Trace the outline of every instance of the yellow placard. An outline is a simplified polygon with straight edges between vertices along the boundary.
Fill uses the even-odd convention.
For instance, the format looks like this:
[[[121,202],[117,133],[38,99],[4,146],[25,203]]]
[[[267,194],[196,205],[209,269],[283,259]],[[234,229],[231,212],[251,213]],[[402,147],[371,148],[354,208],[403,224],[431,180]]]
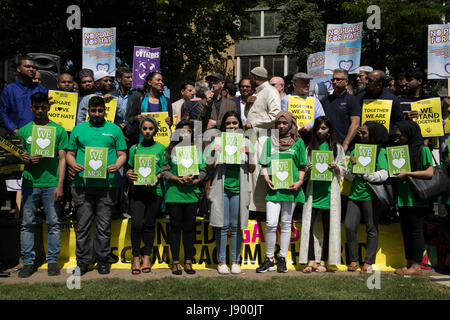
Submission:
[[[162,144],[167,147],[169,147],[168,146],[170,142],[170,133],[169,126],[166,122],[165,120],[168,116],[168,112],[151,112],[149,113],[142,113],[142,115],[149,115],[155,118],[155,119],[158,123],[158,133],[155,135],[154,140]]]
[[[434,137],[443,136],[444,134],[442,123],[441,106],[440,98],[432,98],[411,103],[411,111],[416,111],[419,113],[419,117],[412,119],[421,127],[421,132],[423,137]]]
[[[384,125],[389,133],[389,128],[391,112],[392,108],[392,100],[370,100],[368,99],[363,101],[363,105],[361,121],[361,125],[368,121],[374,121]]]
[[[341,182],[340,185],[341,194],[347,196],[350,194],[352,182],[344,178]],[[346,156],[346,168],[348,168],[348,165],[350,161],[350,156]]]
[[[112,98],[112,99],[105,103],[105,117],[106,121],[108,121],[112,123],[114,123],[116,112],[118,100],[117,98]],[[86,121],[89,121],[89,114],[87,114],[86,119]]]
[[[445,129],[445,134],[450,133],[450,113],[449,113],[445,120],[444,131]]]
[[[51,102],[50,109],[48,113],[49,119],[55,122],[63,127],[67,131],[71,131],[75,125],[77,112],[78,93],[49,90],[49,97],[51,97]]]
[[[309,123],[311,123],[314,119],[314,97],[306,97],[294,96],[290,95],[288,99],[288,111],[296,117],[298,129]]]

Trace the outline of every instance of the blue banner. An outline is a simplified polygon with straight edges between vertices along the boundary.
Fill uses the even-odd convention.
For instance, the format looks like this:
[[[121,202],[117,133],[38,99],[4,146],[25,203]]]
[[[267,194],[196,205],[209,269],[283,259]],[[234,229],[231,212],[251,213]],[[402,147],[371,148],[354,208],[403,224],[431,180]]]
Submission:
[[[444,79],[450,77],[450,24],[442,24],[438,25],[428,25],[428,79]]]
[[[339,68],[345,69],[350,73],[357,73],[360,65],[361,51],[362,27],[362,22],[358,23],[352,24],[331,24],[327,25],[325,57],[324,74],[332,74],[334,69]]]
[[[328,75],[324,74],[325,52],[318,52],[308,56],[307,63],[307,73],[314,78],[310,81],[310,93],[311,95],[316,84],[323,83],[329,92],[333,90],[331,80],[333,75]]]
[[[116,63],[115,59],[116,55],[116,27],[110,28],[83,28],[82,37],[82,67],[90,69],[93,71],[106,71],[111,77],[115,77]]]

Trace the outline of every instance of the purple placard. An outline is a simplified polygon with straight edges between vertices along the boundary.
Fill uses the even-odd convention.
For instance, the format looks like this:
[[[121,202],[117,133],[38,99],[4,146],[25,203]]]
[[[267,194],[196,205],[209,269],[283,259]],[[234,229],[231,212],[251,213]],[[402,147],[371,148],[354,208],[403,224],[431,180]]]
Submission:
[[[144,88],[145,78],[150,72],[160,72],[160,60],[161,48],[154,48],[138,46],[134,46],[133,69],[132,88]]]

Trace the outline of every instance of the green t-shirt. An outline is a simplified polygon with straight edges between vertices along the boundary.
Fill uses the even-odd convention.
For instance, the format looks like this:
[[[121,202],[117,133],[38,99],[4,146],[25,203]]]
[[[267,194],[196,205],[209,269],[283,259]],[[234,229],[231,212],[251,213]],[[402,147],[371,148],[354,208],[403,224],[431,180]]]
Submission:
[[[67,149],[68,143],[68,136],[63,127],[50,120],[48,126],[56,127],[55,154],[53,158],[42,158],[39,163],[26,165],[23,172],[23,178],[22,187],[55,187],[58,185],[59,169],[59,160],[58,151],[61,150]],[[19,129],[17,136],[23,137],[26,152],[31,155],[31,145],[32,129],[35,121],[32,121]]]
[[[302,139],[297,140],[288,150],[280,151],[272,148],[271,139],[267,138],[265,142],[261,153],[260,162],[261,165],[267,167],[269,172],[271,172],[271,160],[278,159],[284,160],[285,159],[292,159],[293,180],[295,184],[299,179],[299,168],[307,165],[305,151],[305,146]],[[287,202],[296,202],[305,203],[305,196],[301,187],[297,191],[285,189],[281,189],[273,190],[267,187],[266,201]]]
[[[103,147],[108,148],[107,165],[115,164],[117,160],[117,151],[126,151],[127,147],[122,131],[119,126],[106,121],[100,126],[92,126],[89,120],[78,125],[73,129],[70,137],[68,149],[76,152],[76,162],[86,167],[84,163],[85,153],[85,147]],[[101,179],[83,178],[83,171],[75,175],[73,187],[90,187],[113,188],[117,187],[117,183],[115,173],[111,173],[107,172],[107,179]]]
[[[398,197],[398,207],[429,207],[431,202],[427,201],[419,201],[415,199],[415,196],[408,178],[403,179],[397,179]],[[426,165],[431,166],[433,165],[433,161],[431,152],[428,147],[422,147],[422,163],[425,167]]]
[[[313,196],[312,207],[320,209],[330,209],[330,199],[331,185],[331,181],[313,181]],[[319,146],[319,150],[324,151],[330,151],[328,143],[324,142]]]
[[[351,189],[349,195],[349,199],[356,201],[369,201],[377,198],[376,196],[365,180],[356,175],[352,182]],[[385,148],[381,148],[377,157],[376,164],[376,169],[383,169],[388,171],[387,153]],[[352,170],[351,160],[348,165],[348,169]],[[354,157],[354,149],[351,153],[350,157]]]
[[[128,164],[134,169],[134,157],[137,153],[137,155],[156,155],[155,174],[158,175],[161,169],[161,164],[160,166],[161,161],[164,157],[166,147],[158,142],[155,142],[154,144],[148,147],[145,147],[140,144],[136,145],[132,146],[129,151],[129,155]],[[163,194],[161,184],[161,179],[158,180],[157,186],[152,187],[143,186],[139,185],[135,187],[144,188],[148,191],[158,196],[163,197]]]
[[[183,185],[177,182],[172,181],[168,180],[167,183],[167,188],[165,200],[166,203],[194,203],[198,201],[198,195],[202,192],[198,184],[191,186]],[[160,164],[161,167],[170,164],[170,173],[176,176],[178,176],[177,160],[176,155],[175,148],[174,146],[171,159],[167,160],[165,156],[161,159]],[[206,165],[202,150],[197,150],[198,154],[198,158],[200,163],[198,164],[199,170],[205,169]]]

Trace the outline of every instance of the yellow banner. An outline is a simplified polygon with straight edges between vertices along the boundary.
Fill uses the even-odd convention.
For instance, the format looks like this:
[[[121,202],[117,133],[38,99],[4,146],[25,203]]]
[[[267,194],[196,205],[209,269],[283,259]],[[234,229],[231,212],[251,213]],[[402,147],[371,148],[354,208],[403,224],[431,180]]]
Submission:
[[[168,146],[170,142],[170,135],[171,137],[169,126],[166,122],[165,120],[168,116],[168,112],[151,112],[147,113],[142,113],[142,115],[149,115],[155,118],[155,119],[158,123],[158,132],[154,138],[154,140],[162,144],[167,147],[169,147]],[[175,122],[175,117],[174,119],[174,124]]]
[[[288,111],[292,113],[296,117],[297,121],[297,125],[298,129],[311,122],[314,120],[314,97],[303,97],[290,95],[288,99]]]
[[[22,164],[12,164],[14,165],[2,166],[0,168],[0,174],[7,174],[15,172],[22,172],[24,169],[24,165]]]
[[[23,150],[12,143],[6,139],[0,136],[0,147],[1,147],[8,151],[12,154],[18,158],[23,161],[22,153],[25,151]]]
[[[112,99],[105,103],[105,117],[106,121],[108,121],[112,123],[114,123],[116,112],[118,100],[117,98],[112,98]],[[89,114],[87,114],[86,121],[89,121]]]
[[[374,266],[374,270],[391,271],[404,265],[403,242],[399,223],[388,225],[379,225],[379,245]],[[265,223],[250,220],[247,229],[243,230],[243,239],[241,249],[242,269],[255,270],[264,261],[266,245]],[[198,218],[195,228],[194,257],[193,262],[195,270],[216,269],[218,265],[214,232],[208,221]],[[132,260],[131,233],[131,219],[126,219],[112,220],[111,229],[111,254],[119,260],[110,266],[114,269],[130,269]],[[169,268],[172,260],[169,242],[169,231],[170,223],[168,219],[157,219],[154,242],[151,260],[153,268]],[[67,268],[76,266],[76,222],[62,222],[61,227],[61,249],[58,259],[59,267]],[[301,223],[294,221],[291,228],[291,235],[289,248],[286,259],[288,270],[301,270],[304,266],[299,263]],[[341,223],[342,259],[340,265],[328,267],[332,270],[346,270],[346,265],[350,264],[350,260],[346,238],[345,226]],[[361,224],[358,228],[358,240],[361,257],[365,257],[366,239],[365,225]],[[45,251],[47,251],[47,226],[43,222],[43,243]],[[317,219],[314,228],[320,234],[322,227],[322,219]],[[275,253],[279,251],[279,238],[277,238]],[[183,250],[180,250],[180,258],[183,262]],[[231,255],[231,250],[227,250],[227,255]],[[227,242],[231,247],[231,238]],[[48,268],[45,263],[42,268]]]
[[[77,109],[78,93],[49,90],[49,97],[52,97],[50,108],[48,115],[49,119],[57,123],[63,127],[67,131],[71,131],[75,125],[76,119]]]
[[[445,134],[450,133],[450,111],[449,113],[445,120],[445,127],[444,125]]]
[[[384,125],[389,133],[390,115],[391,117],[392,101],[390,100],[364,100],[363,105],[361,121],[361,125],[368,121],[375,121],[379,123]]]
[[[444,135],[443,127],[442,123],[441,106],[440,98],[432,98],[411,103],[411,110],[419,113],[419,117],[412,119],[421,127],[421,132],[423,137],[438,137]]]
[[[341,194],[347,196],[350,194],[352,182],[344,178],[341,182],[340,185]],[[348,165],[350,161],[350,156],[346,156],[346,168],[348,168]]]

